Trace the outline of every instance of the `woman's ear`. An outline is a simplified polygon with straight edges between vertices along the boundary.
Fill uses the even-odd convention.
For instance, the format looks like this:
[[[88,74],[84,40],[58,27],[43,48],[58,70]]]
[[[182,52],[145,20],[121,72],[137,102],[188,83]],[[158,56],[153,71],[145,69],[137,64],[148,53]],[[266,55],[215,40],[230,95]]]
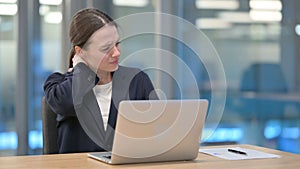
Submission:
[[[75,46],[74,48],[77,56],[78,55],[81,53],[82,48],[78,46]]]

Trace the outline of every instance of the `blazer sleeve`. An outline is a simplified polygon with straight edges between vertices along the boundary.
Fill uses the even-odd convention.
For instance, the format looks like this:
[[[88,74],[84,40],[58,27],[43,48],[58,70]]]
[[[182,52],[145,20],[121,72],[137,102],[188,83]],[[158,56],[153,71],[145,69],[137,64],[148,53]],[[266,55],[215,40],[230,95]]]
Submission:
[[[54,73],[47,78],[44,84],[45,99],[50,108],[56,113],[65,116],[76,116],[74,106],[81,104],[84,96],[92,89],[99,80],[94,72],[90,69],[83,63],[78,63],[74,68],[72,72],[68,72],[63,74],[59,73]]]
[[[140,71],[134,78],[131,83],[129,91],[130,90],[129,95],[130,93],[130,99],[135,100],[154,100],[159,99],[157,93],[156,93],[153,85],[148,75],[142,71]]]

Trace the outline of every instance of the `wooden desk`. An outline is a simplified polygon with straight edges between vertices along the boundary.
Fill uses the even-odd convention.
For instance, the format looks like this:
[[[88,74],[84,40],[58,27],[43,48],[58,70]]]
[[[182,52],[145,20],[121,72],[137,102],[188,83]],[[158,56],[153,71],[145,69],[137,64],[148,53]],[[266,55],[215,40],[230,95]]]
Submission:
[[[281,158],[267,159],[243,160],[236,161],[232,161],[226,160],[211,156],[200,153],[199,154],[197,159],[193,161],[187,161],[155,163],[132,164],[128,165],[108,165],[90,158],[88,158],[86,153],[68,154],[52,155],[30,156],[24,156],[2,157],[0,159],[0,168],[7,169],[11,169],[15,168],[22,169],[50,169],[63,168],[78,169],[80,168],[85,169],[120,168],[144,168],[159,169],[163,168],[172,169],[228,169],[300,169],[300,155],[288,153],[280,151],[255,146],[247,145],[238,145],[240,147],[248,148],[266,152],[275,154],[283,156]],[[236,147],[236,145],[224,146],[227,147]]]

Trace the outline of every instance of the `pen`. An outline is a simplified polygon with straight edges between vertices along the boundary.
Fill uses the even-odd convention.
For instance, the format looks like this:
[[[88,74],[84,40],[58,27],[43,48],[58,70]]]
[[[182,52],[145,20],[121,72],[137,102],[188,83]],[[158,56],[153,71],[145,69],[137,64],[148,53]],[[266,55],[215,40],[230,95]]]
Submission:
[[[243,155],[247,155],[247,153],[245,152],[233,149],[228,149],[228,152],[239,154]]]

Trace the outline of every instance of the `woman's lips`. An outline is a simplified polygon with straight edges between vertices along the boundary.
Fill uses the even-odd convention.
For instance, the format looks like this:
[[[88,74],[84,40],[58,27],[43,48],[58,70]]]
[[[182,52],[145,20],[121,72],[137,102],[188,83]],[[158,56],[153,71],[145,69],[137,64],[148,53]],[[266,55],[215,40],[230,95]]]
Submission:
[[[118,60],[114,60],[116,61],[108,62],[111,64],[118,64]]]

